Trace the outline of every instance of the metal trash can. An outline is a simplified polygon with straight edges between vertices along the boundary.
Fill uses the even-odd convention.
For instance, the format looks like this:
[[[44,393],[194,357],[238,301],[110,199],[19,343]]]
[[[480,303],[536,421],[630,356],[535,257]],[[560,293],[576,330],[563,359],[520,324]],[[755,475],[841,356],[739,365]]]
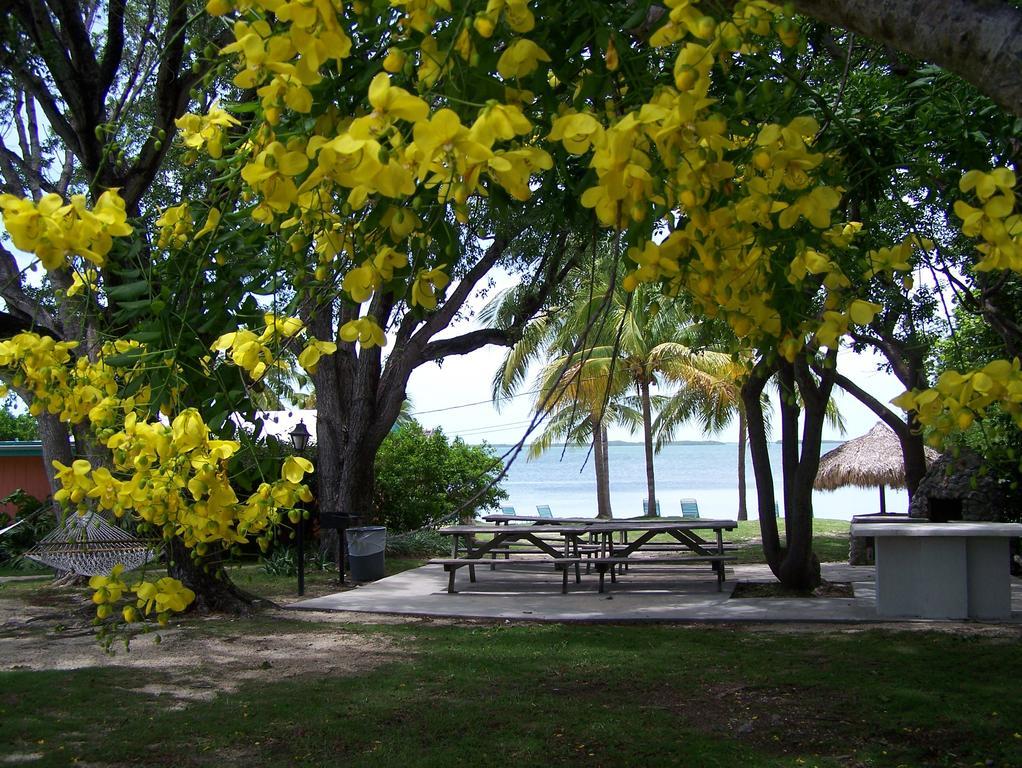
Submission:
[[[345,531],[348,553],[351,578],[355,581],[371,581],[383,578],[385,574],[385,562],[386,528],[382,526],[365,526],[349,528]]]

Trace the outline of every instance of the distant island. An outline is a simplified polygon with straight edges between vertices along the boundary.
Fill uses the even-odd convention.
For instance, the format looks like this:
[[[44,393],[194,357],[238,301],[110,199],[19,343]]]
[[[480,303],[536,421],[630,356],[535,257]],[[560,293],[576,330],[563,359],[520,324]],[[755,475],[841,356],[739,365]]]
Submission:
[[[711,446],[728,445],[737,446],[737,442],[707,440],[682,441],[672,441],[664,446]],[[608,447],[643,447],[643,442],[636,441],[609,440]],[[562,449],[566,447],[589,449],[591,446],[572,444],[556,443],[551,445],[550,449]],[[514,444],[504,443],[493,443],[487,442],[486,444],[495,449],[507,449],[512,448]],[[842,444],[846,440],[831,440],[823,439],[822,444]],[[775,440],[772,444],[780,444],[782,440]],[[474,443],[474,445],[483,445],[481,443]]]
[[[697,440],[695,441],[672,441],[665,445],[676,446],[726,445],[735,443],[728,443],[723,441],[703,440]],[[609,440],[607,446],[616,447],[641,447],[644,445],[642,441]],[[500,443],[488,443],[491,447],[498,448],[510,448],[514,444]],[[551,444],[551,448],[564,448],[567,444],[561,443]],[[567,447],[577,447],[589,449],[588,445],[580,446],[576,444],[568,444]]]

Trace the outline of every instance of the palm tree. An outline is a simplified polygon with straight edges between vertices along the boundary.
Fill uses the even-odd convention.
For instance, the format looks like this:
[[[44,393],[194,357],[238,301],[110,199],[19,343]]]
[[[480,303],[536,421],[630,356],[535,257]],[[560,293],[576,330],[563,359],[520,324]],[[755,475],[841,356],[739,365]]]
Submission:
[[[680,426],[694,417],[699,421],[705,434],[712,434],[725,429],[736,415],[738,419],[738,503],[737,520],[748,520],[747,493],[746,450],[748,438],[746,418],[741,398],[740,383],[747,370],[747,366],[742,360],[729,358],[727,364],[720,369],[717,376],[706,375],[700,386],[689,387],[680,392],[661,409],[655,429],[658,436],[658,449],[671,440]]]
[[[674,386],[681,393],[713,387],[728,370],[730,356],[714,351],[697,351],[688,343],[694,334],[694,326],[678,301],[665,296],[653,287],[641,286],[634,292],[634,301],[629,297],[617,296],[609,311],[611,324],[619,330],[614,349],[635,390],[635,402],[641,418],[632,424],[633,430],[641,425],[644,445],[648,512],[657,515],[654,468],[654,456],[664,441],[653,442],[658,423],[653,419],[654,401],[652,388]],[[661,405],[669,402],[675,394],[659,398]]]
[[[594,355],[593,341],[605,336],[605,314],[611,293],[609,288],[586,283],[586,277],[577,269],[569,277],[562,303],[536,315],[524,328],[521,339],[508,352],[494,376],[492,388],[494,404],[498,408],[524,385],[530,368],[535,363],[544,362],[537,389],[536,410],[549,420],[543,432],[530,446],[529,457],[537,456],[559,440],[576,444],[592,443],[597,486],[598,518],[612,518],[610,501],[607,423],[629,418],[614,402],[614,386],[607,386],[611,372],[604,355]],[[517,308],[517,287],[495,297],[482,311],[480,317],[485,324],[500,327],[512,321]]]
[[[728,364],[721,369],[715,380],[707,376],[700,386],[688,387],[665,405],[659,414],[656,429],[658,436],[658,448],[672,439],[678,428],[691,418],[696,418],[701,424],[704,433],[711,434],[723,431],[736,416],[738,420],[738,503],[737,520],[748,520],[746,456],[748,440],[747,418],[741,395],[741,384],[749,369],[747,358],[740,355],[729,358]],[[828,424],[843,434],[845,430],[844,420],[832,399],[827,404],[825,417]],[[770,430],[769,399],[765,391],[761,398],[763,403],[766,428]]]
[[[534,458],[546,451],[558,440],[579,445],[592,443],[597,487],[597,518],[613,517],[610,498],[607,423],[629,423],[640,418],[638,414],[620,402],[620,395],[628,385],[627,377],[620,367],[616,372],[605,349],[593,348],[557,358],[549,362],[540,373],[535,407],[548,415],[548,423],[541,435],[530,445],[529,456]]]
[[[521,342],[510,350],[494,379],[494,401],[512,394],[523,382],[529,365],[540,358],[549,361],[541,374],[537,409],[551,414],[551,424],[531,448],[532,456],[544,450],[558,437],[578,444],[592,439],[596,465],[599,514],[610,516],[605,425],[620,422],[635,430],[642,427],[645,456],[648,510],[656,515],[654,460],[654,411],[659,403],[652,390],[658,386],[704,387],[707,380],[714,381],[731,361],[728,356],[715,352],[696,352],[685,342],[692,327],[679,302],[640,285],[635,302],[622,290],[577,280],[562,307],[541,316],[526,328]],[[491,304],[483,314],[492,323],[509,304]],[[630,386],[635,389],[633,397],[625,395]]]

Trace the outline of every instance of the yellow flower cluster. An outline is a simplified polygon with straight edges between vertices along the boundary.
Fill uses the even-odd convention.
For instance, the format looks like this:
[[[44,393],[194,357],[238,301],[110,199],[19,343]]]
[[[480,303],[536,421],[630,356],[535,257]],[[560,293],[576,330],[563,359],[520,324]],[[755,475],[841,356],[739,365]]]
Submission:
[[[983,239],[976,249],[983,254],[974,268],[979,271],[1002,269],[1022,271],[1022,212],[1016,212],[1016,176],[1011,170],[1001,167],[987,173],[975,170],[965,173],[960,181],[960,188],[963,193],[973,192],[981,207],[974,207],[961,200],[955,202],[954,211],[963,222],[962,231],[965,235]]]
[[[156,221],[156,225],[159,229],[159,234],[157,242],[158,247],[176,250],[183,248],[189,243],[199,239],[213,232],[220,223],[221,215],[220,210],[212,206],[208,212],[204,224],[198,231],[194,231],[194,224],[189,203],[187,201],[176,206],[168,207]]]
[[[195,599],[195,593],[183,585],[179,580],[168,577],[161,578],[155,582],[139,581],[129,586],[122,577],[124,566],[118,563],[108,576],[92,576],[88,584],[94,591],[91,601],[97,605],[97,619],[104,620],[111,616],[118,605],[127,594],[133,593],[137,598],[134,605],[130,604],[123,605],[122,614],[123,620],[130,623],[141,621],[144,615],[149,616],[155,610],[159,623],[164,626],[172,613],[184,611]]]
[[[939,447],[949,434],[966,429],[977,419],[982,417],[989,407],[996,402],[1022,429],[1022,367],[1017,357],[1014,361],[996,360],[978,370],[964,373],[949,371],[941,374],[934,388],[921,390],[913,389],[898,396],[891,402],[907,411],[915,411],[920,423],[931,429],[930,442]]]
[[[220,51],[236,57],[240,71],[234,82],[243,87],[260,88],[263,123],[244,147],[243,179],[257,201],[251,215],[259,222],[293,230],[288,242],[296,251],[313,242],[319,260],[314,279],[325,282],[336,272],[344,273],[343,288],[356,303],[367,301],[407,266],[407,255],[396,249],[401,240],[415,236],[428,240],[425,223],[410,211],[393,214],[388,200],[404,200],[430,191],[441,206],[450,206],[458,220],[467,223],[471,196],[487,194],[487,185],[494,182],[515,199],[529,200],[533,175],[552,168],[552,157],[530,140],[535,128],[511,95],[525,93],[508,89],[509,104],[491,100],[482,105],[436,106],[393,82],[392,74],[409,73],[402,47],[390,48],[382,71],[368,84],[365,109],[347,118],[327,109],[306,134],[277,137],[274,132],[284,107],[303,114],[312,108],[311,86],[351,52],[344,28],[352,28],[341,5],[325,1],[211,0],[206,9],[217,16],[237,10],[242,15],[234,24],[235,41]],[[421,62],[415,79],[420,90],[432,86],[450,63],[429,32],[440,17],[451,13],[450,3],[397,0],[391,4],[401,13],[396,41],[406,39],[411,30],[425,35],[415,50]],[[487,38],[501,21],[519,35],[534,28],[534,16],[522,0],[492,0],[460,34]],[[529,76],[551,57],[532,41],[518,37],[504,46],[496,69],[499,76],[509,81]],[[425,266],[406,278],[408,304],[432,309],[448,279],[439,266]],[[220,132],[230,118],[221,109],[206,116],[190,116],[181,127],[189,148],[221,148]],[[353,227],[358,211],[380,227],[379,210],[384,210],[383,230],[365,231],[359,237],[376,255],[354,257]],[[345,333],[368,342],[381,336],[366,319],[357,333],[353,326]],[[168,242],[188,236],[189,228],[167,218]],[[344,222],[337,213],[336,196],[341,195],[352,213]],[[473,45],[462,40],[456,49],[469,61]],[[350,266],[335,269],[342,257]],[[350,8],[357,18],[365,9]],[[389,244],[381,237],[389,230]]]
[[[246,371],[253,380],[259,380],[271,366],[281,367],[280,346],[305,330],[304,324],[300,319],[292,317],[282,317],[269,313],[264,315],[264,329],[258,334],[249,330],[241,330],[224,334],[217,339],[211,347],[214,352],[225,351],[234,364]],[[336,352],[336,343],[317,339],[310,336],[298,357],[299,364],[310,374],[314,373],[321,357]]]
[[[221,49],[221,55],[238,54],[240,71],[233,81],[239,88],[256,89],[262,104],[266,121],[272,125],[279,121],[281,107],[285,106],[297,112],[308,113],[312,110],[313,98],[309,88],[322,80],[321,67],[334,61],[339,66],[351,53],[351,40],[345,31],[340,13],[344,5],[337,0],[247,0],[237,6],[259,15],[272,14],[274,25],[262,17],[250,23],[243,20],[236,21],[233,28],[235,41]],[[231,3],[221,0],[210,0],[206,10],[213,15],[223,15],[231,11]]]
[[[767,34],[782,18],[769,3],[738,3],[730,19],[718,23],[687,0],[668,2],[669,21],[654,33],[651,44],[661,46],[682,42],[675,61],[674,88],[661,88],[649,102],[606,125],[590,113],[567,111],[554,119],[547,139],[560,142],[573,155],[592,153],[590,163],[598,182],[581,197],[605,226],[621,228],[656,217],[663,206],[678,206],[683,214],[664,240],[630,248],[627,255],[637,266],[623,281],[629,291],[641,283],[662,282],[673,292],[689,291],[702,311],[725,318],[739,337],[757,344],[772,339],[789,360],[804,346],[806,337],[815,335],[820,344],[834,344],[852,322],[863,321],[877,305],[851,302],[841,294],[851,283],[834,261],[809,246],[801,245],[789,266],[788,281],[799,286],[807,279],[818,280],[827,292],[826,310],[819,318],[782,318],[774,275],[775,245],[764,245],[763,230],[791,229],[803,221],[817,230],[829,230],[842,190],[816,182],[813,175],[823,162],[823,155],[811,149],[820,126],[809,116],[763,126],[751,141],[727,136],[726,121],[712,109],[717,101],[709,97],[710,73],[717,58],[751,46],[750,36]]]
[[[38,203],[8,194],[0,195],[0,210],[4,224],[16,248],[36,255],[46,269],[51,271],[67,267],[69,257],[80,256],[102,268],[115,237],[125,237],[132,234],[133,229],[127,222],[124,202],[115,189],[102,192],[91,211],[87,206],[85,196],[75,194],[67,204],[58,194],[45,194]]]
[[[194,160],[194,154],[202,149],[215,159],[222,157],[225,129],[239,125],[240,121],[229,114],[215,103],[204,116],[191,113],[187,113],[175,120],[175,124],[178,128],[183,142],[193,153],[189,160]]]
[[[810,173],[822,163],[822,156],[810,150],[809,141],[820,128],[812,118],[796,118],[786,125],[770,124],[761,128],[750,149],[722,136],[723,122],[703,113],[713,101],[675,93],[669,99],[662,92],[656,105],[645,104],[634,122],[656,146],[662,158],[678,158],[675,176],[678,201],[688,216],[660,243],[649,242],[627,253],[638,267],[626,276],[624,285],[629,291],[642,282],[666,282],[675,291],[686,289],[709,317],[724,316],[738,337],[758,344],[773,338],[783,356],[791,360],[804,346],[806,336],[814,336],[821,345],[832,346],[852,323],[866,317],[867,302],[841,309],[847,302],[842,293],[851,283],[834,261],[816,249],[802,245],[789,264],[787,278],[795,286],[816,278],[827,292],[826,311],[819,318],[783,323],[773,273],[773,246],[762,245],[756,233],[776,228],[791,229],[802,219],[823,233],[833,247],[843,247],[853,234],[831,235],[831,214],[841,198],[838,189],[822,185],[814,186]],[[572,114],[554,125],[566,148],[584,149],[591,140],[595,146],[601,131]],[[740,177],[725,153],[730,150],[752,151]],[[688,125],[689,146],[679,142],[678,125]],[[731,190],[715,208],[711,202],[727,185]],[[673,145],[665,145],[666,135],[672,136]],[[646,196],[647,204],[659,201]]]
[[[187,547],[204,556],[211,545],[229,547],[257,536],[263,549],[268,545],[272,529],[281,519],[281,510],[295,507],[299,501],[311,501],[311,492],[300,480],[313,469],[310,461],[290,457],[283,466],[281,480],[262,484],[246,501],[239,500],[228,478],[226,463],[241,447],[238,442],[211,439],[206,425],[196,409],[186,409],[170,423],[140,421],[133,412],[126,417],[123,429],[105,441],[113,457],[113,471],[105,467],[94,468],[87,460],[78,459],[69,466],[54,462],[61,488],[55,495],[55,501],[83,510],[95,507],[120,517],[129,512],[164,532],[165,537],[180,536]]]
[[[104,344],[96,361],[83,357],[74,358],[71,352],[78,346],[78,342],[57,342],[51,337],[25,332],[0,342],[0,367],[9,371],[13,386],[26,389],[33,394],[29,412],[37,416],[44,412],[55,414],[65,423],[77,424],[88,418],[96,428],[108,427],[115,423],[117,414],[131,411],[148,403],[150,395],[149,387],[140,387],[132,397],[122,398],[119,392],[139,374],[133,368],[115,368],[104,361],[105,357],[140,350],[138,342],[121,340]]]

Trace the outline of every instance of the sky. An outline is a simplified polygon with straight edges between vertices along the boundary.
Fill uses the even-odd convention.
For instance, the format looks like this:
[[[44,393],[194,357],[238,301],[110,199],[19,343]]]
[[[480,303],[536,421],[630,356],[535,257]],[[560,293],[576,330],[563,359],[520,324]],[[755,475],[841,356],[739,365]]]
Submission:
[[[441,365],[427,364],[416,369],[409,382],[408,391],[415,417],[425,428],[441,427],[448,437],[460,436],[468,443],[512,444],[521,439],[531,421],[534,399],[534,370],[522,394],[503,405],[499,411],[491,403],[491,381],[506,352],[506,348],[490,346],[467,355],[446,358]],[[888,402],[904,390],[894,375],[876,370],[881,357],[870,354],[858,355],[844,348],[839,354],[837,369],[883,402]],[[869,431],[878,420],[869,409],[835,387],[835,399],[848,428],[844,435],[828,426],[824,430],[824,440],[852,439]],[[725,430],[714,435],[705,435],[697,423],[690,423],[677,432],[675,440],[715,440],[725,442],[737,442],[737,420]],[[608,431],[610,440],[641,441],[641,433],[632,434],[625,427],[611,426]],[[475,325],[468,323],[451,330],[461,334]],[[532,435],[537,437],[542,429],[542,424]]]

